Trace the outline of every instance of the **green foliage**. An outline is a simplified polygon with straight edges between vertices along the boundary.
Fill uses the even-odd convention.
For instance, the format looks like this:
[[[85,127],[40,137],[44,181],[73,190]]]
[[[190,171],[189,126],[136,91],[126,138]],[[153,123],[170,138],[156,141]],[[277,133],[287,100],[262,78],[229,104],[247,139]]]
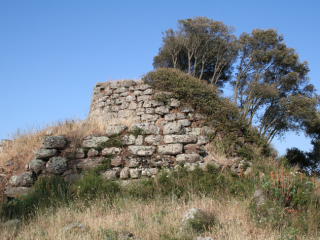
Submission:
[[[34,191],[26,195],[21,196],[1,205],[0,212],[0,216],[8,219],[24,217],[31,216],[37,212],[40,209],[49,207],[54,206],[58,206],[62,203],[69,203],[69,198],[68,194],[69,186],[60,176],[51,176],[49,177],[40,177],[33,187]]]
[[[164,105],[168,105],[170,102],[171,94],[161,93],[159,93],[155,95],[154,99],[157,101],[164,103]]]
[[[113,156],[114,155],[110,154],[105,157],[107,158],[104,158],[102,164],[97,166],[96,167],[91,170],[98,173],[99,173],[107,170],[111,168],[111,159]]]
[[[103,148],[116,147],[121,147],[122,145],[121,139],[119,135],[112,135],[108,140],[99,144],[97,149],[100,150],[105,149]]]
[[[145,130],[142,130],[144,129],[137,127],[139,126],[135,126],[130,132],[127,133],[130,134],[131,134],[137,137],[137,136],[142,135],[144,138],[145,134]]]
[[[112,200],[120,190],[120,187],[117,182],[112,181],[103,179],[101,175],[95,171],[89,171],[84,174],[83,178],[79,179],[76,183],[72,185],[71,191],[71,195],[74,197],[87,201],[94,199],[100,196],[104,196],[110,198],[108,199]]]
[[[247,145],[245,145],[241,147],[237,152],[241,157],[246,159],[249,160],[249,161],[254,159],[255,155],[253,150],[251,146]]]
[[[151,85],[155,89],[161,91],[167,91],[169,88],[172,93],[172,97],[181,100],[186,103],[189,104],[197,110],[208,115],[210,121],[214,122],[218,121],[220,122],[219,126],[232,126],[235,128],[238,123],[236,120],[238,115],[238,111],[236,107],[226,99],[221,97],[216,87],[205,82],[183,73],[178,70],[172,69],[161,68],[150,72],[142,78],[144,82]]]
[[[187,222],[187,227],[188,227],[194,231],[201,233],[201,232],[208,231],[212,230],[212,229],[216,223],[214,215],[212,213],[204,212],[200,212],[198,215],[193,218],[188,219]]]

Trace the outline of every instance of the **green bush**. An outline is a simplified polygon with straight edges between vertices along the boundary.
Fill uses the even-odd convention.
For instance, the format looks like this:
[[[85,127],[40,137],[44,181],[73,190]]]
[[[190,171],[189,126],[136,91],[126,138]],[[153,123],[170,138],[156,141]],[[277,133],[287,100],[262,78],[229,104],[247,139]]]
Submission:
[[[142,135],[144,138],[145,134],[145,130],[142,130],[144,129],[137,127],[139,126],[135,126],[130,132],[127,133],[130,134],[131,134],[137,137],[137,136]]]
[[[0,212],[0,216],[8,219],[15,218],[25,217],[33,215],[37,211],[42,208],[54,206],[58,206],[64,203],[68,203],[70,199],[68,193],[70,185],[64,181],[62,177],[58,176],[51,176],[49,177],[39,177],[34,186],[33,185],[34,191],[26,195],[21,196],[12,200],[1,205]]]
[[[101,174],[96,172],[97,171],[90,170],[92,171],[88,171],[84,174],[83,178],[79,179],[76,183],[72,185],[72,189],[71,194],[72,194],[74,198],[78,198],[87,201],[94,199],[100,196],[108,197],[111,200],[115,197],[120,190],[121,189],[118,183],[110,180],[106,180],[102,178]]]
[[[122,145],[122,143],[119,135],[112,135],[108,140],[99,144],[97,149],[100,150],[105,149],[103,148],[116,147],[121,147]]]
[[[237,107],[227,99],[220,96],[217,87],[211,85],[206,82],[190,76],[175,69],[167,68],[160,68],[150,72],[143,77],[143,81],[147,84],[151,85],[154,89],[161,91],[169,91],[172,93],[172,97],[181,100],[185,103],[189,104],[199,111],[208,115],[210,121],[219,121],[221,126],[232,128],[232,125],[236,125],[239,115]]]

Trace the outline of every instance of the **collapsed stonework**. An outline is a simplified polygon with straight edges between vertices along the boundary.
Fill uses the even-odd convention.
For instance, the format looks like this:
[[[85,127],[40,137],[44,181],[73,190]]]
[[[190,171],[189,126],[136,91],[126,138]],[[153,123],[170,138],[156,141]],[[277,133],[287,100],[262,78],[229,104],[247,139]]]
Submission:
[[[207,150],[206,146],[209,142],[209,137],[216,135],[216,128],[212,126],[205,126],[207,115],[196,112],[191,106],[186,105],[171,97],[170,92],[155,92],[149,85],[131,80],[118,81],[95,84],[88,118],[102,117],[106,120],[118,120],[129,119],[133,122],[130,126],[115,124],[108,127],[104,135],[91,135],[84,138],[79,147],[63,136],[51,136],[44,139],[41,149],[34,151],[34,158],[25,167],[25,172],[11,177],[5,192],[8,197],[15,197],[30,191],[33,183],[40,176],[53,174],[63,176],[65,181],[73,181],[81,177],[82,172],[89,169],[104,165],[108,158],[110,162],[110,168],[101,173],[105,179],[136,179],[144,177],[153,177],[161,171],[176,170],[182,163],[191,170],[199,167],[205,170],[208,163],[220,168],[220,164],[216,160]],[[232,169],[235,173],[242,172],[240,167],[249,162],[237,157],[231,159]],[[105,147],[115,136],[122,143],[115,146]],[[164,95],[167,102],[159,101]]]

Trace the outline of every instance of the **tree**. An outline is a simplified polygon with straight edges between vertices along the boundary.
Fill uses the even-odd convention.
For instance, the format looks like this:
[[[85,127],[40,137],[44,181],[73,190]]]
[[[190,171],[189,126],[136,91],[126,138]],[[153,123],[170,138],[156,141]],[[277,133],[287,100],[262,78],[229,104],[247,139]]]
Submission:
[[[228,81],[231,77],[232,71],[232,66],[237,57],[238,51],[238,46],[235,35],[232,35],[235,29],[226,25],[221,22],[212,20],[204,17],[196,17],[192,19],[178,20],[178,30],[176,31],[169,29],[163,33],[163,44],[159,51],[158,55],[154,57],[153,66],[157,68],[163,67],[176,68],[191,75],[191,76],[206,80],[212,84],[218,84],[222,85],[224,81]]]
[[[314,86],[308,82],[308,75],[309,69],[307,61],[300,63],[298,55],[295,50],[286,46],[282,35],[278,35],[277,31],[273,29],[264,30],[260,29],[255,29],[249,34],[243,32],[239,38],[240,49],[239,60],[235,81],[233,81],[234,91],[234,102],[238,104],[242,118],[247,118],[251,126],[254,119],[258,120],[260,134],[270,142],[276,135],[281,136],[286,132],[290,130],[297,131],[304,129],[303,122],[316,112],[316,107],[318,102]]]

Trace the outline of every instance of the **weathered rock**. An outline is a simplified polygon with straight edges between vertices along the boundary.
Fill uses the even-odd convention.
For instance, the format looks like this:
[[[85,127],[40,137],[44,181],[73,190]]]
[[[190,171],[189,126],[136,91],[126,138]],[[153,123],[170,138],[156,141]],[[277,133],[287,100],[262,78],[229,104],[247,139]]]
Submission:
[[[185,127],[189,127],[191,124],[191,122],[187,119],[184,119],[176,121],[181,124],[181,125]]]
[[[14,198],[17,197],[28,194],[29,193],[33,190],[32,188],[28,187],[5,187],[5,195],[8,197]]]
[[[12,228],[16,227],[20,224],[20,220],[16,219],[12,219],[14,220],[10,220],[2,224],[3,227],[8,228]]]
[[[189,145],[185,145],[184,148],[186,154],[190,154],[195,153],[202,155],[206,153],[206,151],[204,147],[200,145],[196,144],[187,144]]]
[[[110,165],[114,167],[118,167],[122,165],[122,159],[123,161],[122,156],[117,156],[113,158],[112,157]]]
[[[197,136],[201,135],[201,128],[186,128],[186,133],[190,135],[197,135]]]
[[[144,141],[149,144],[152,145],[159,145],[162,140],[163,140],[163,136],[161,135],[151,135],[147,137],[146,137]]]
[[[128,109],[126,110],[120,110],[118,113],[118,118],[130,118],[134,116],[136,116],[136,112],[133,110]]]
[[[40,150],[35,150],[34,152],[35,158],[40,159],[48,159],[54,156],[57,156],[58,154],[58,150],[54,149],[38,149]]]
[[[163,133],[164,135],[177,134],[177,135],[184,134],[184,127],[180,124],[182,123],[173,122],[169,122],[169,123],[165,125],[163,129]]]
[[[198,138],[197,144],[202,145],[207,144],[209,142],[209,138],[207,136],[199,135]]]
[[[154,146],[128,146],[128,150],[131,154],[141,156],[150,156],[155,153],[156,149],[156,147]]]
[[[185,144],[190,143],[196,143],[198,140],[197,136],[187,135],[165,135],[163,140],[165,144],[176,143],[181,143]]]
[[[120,179],[125,179],[129,178],[130,174],[130,171],[128,167],[125,167],[121,170],[120,175]]]
[[[159,119],[160,117],[159,115],[153,114],[142,114],[141,117],[141,121],[153,122]]]
[[[64,232],[82,232],[86,230],[86,226],[84,224],[80,223],[76,222],[78,223],[73,223],[69,224],[60,231]]]
[[[121,169],[119,168],[115,169],[112,169],[108,170],[105,172],[101,174],[103,178],[108,179],[117,178],[121,175],[120,174]]]
[[[154,92],[154,90],[150,88],[145,90],[141,93],[144,95],[152,95]]]
[[[107,137],[111,137],[113,135],[119,135],[124,132],[124,131],[128,129],[127,126],[126,126],[122,124],[115,124],[117,125],[112,125],[107,128],[105,133]]]
[[[145,168],[143,169],[142,170],[141,175],[145,177],[148,177],[157,175],[159,173],[159,169],[157,168]]]
[[[37,175],[41,174],[46,168],[46,162],[40,159],[31,159],[29,165],[29,169],[34,171]]]
[[[28,172],[23,172],[23,173],[19,175],[15,175],[10,178],[9,183],[11,186],[16,187],[30,187],[34,181],[34,179],[36,176],[34,172],[32,171]]]
[[[179,107],[180,105],[180,101],[174,98],[172,98],[171,97],[169,106],[172,107]]]
[[[194,240],[214,240],[214,238],[210,237],[198,237]]]
[[[195,110],[191,107],[181,107],[180,111],[181,109],[181,112],[185,113],[189,113],[194,111]]]
[[[159,108],[158,106],[155,110],[155,114],[156,113],[160,115],[168,114],[170,112],[170,108],[169,107],[161,106]]]
[[[166,121],[175,121],[177,117],[177,114],[176,113],[172,113],[170,114],[166,114],[164,118]]]
[[[94,157],[100,156],[99,155],[99,151],[95,150],[97,149],[91,148],[88,152],[87,154],[89,158]]]
[[[181,144],[170,144],[166,145],[159,145],[158,148],[158,153],[162,155],[174,155],[182,153],[183,147],[183,145]]]
[[[123,145],[131,145],[135,144],[136,138],[134,135],[130,134],[131,135],[124,135],[121,139],[122,146]]]
[[[261,206],[261,205],[265,204],[266,200],[266,198],[264,194],[262,189],[256,189],[253,197],[257,205],[257,206]]]
[[[66,149],[61,152],[61,156],[62,156],[69,159],[77,159],[75,158],[79,159],[87,157],[86,156],[86,151],[82,148],[78,148],[76,149],[72,148],[68,148]]]
[[[50,158],[46,165],[46,170],[50,173],[57,174],[61,174],[65,171],[67,170],[68,164],[68,160],[66,158],[62,157],[53,157],[51,158]]]
[[[143,91],[149,88],[151,88],[151,86],[147,84],[144,84],[137,86],[136,89]]]
[[[189,220],[193,219],[197,219],[200,218],[203,213],[203,210],[199,208],[192,208],[188,210],[185,214],[182,220],[182,224],[185,225],[187,225]]]
[[[113,154],[118,154],[122,152],[122,149],[118,147],[112,147],[108,148],[104,148],[102,151],[102,154],[103,156]]]
[[[143,145],[144,139],[145,138],[141,135],[138,135],[136,139],[135,145]]]
[[[180,154],[176,156],[176,162],[179,163],[193,163],[199,161],[200,161],[200,155],[198,154]]]
[[[126,79],[127,80],[122,80],[121,83],[121,87],[125,87],[128,88],[132,86],[136,86],[137,84],[134,80]]]
[[[178,113],[177,112],[176,117],[178,120],[185,119],[187,117],[185,113]]]
[[[160,129],[159,127],[152,124],[146,123],[135,123],[137,124],[133,124],[129,129],[129,131],[132,131],[136,129],[137,128],[143,129],[142,130],[146,133],[144,134],[151,135],[158,135],[160,133]]]
[[[100,144],[109,140],[109,138],[105,136],[99,136],[91,135],[86,137],[85,137],[82,143],[82,147],[89,148],[97,148]]]
[[[141,95],[143,96],[138,96],[137,99],[138,102],[143,101],[151,100],[152,97],[149,95]]]
[[[43,140],[42,147],[42,148],[49,149],[63,149],[67,147],[68,141],[64,136],[50,136],[52,137],[47,137]]]
[[[102,164],[105,158],[88,158],[84,159],[79,159],[70,161],[69,164],[70,168],[72,169],[87,170],[93,168]]]
[[[125,168],[126,167],[131,167],[129,168],[137,167],[141,165],[143,161],[143,158],[139,157],[129,156],[128,156],[124,157]]]
[[[139,169],[132,169],[128,170],[130,171],[130,177],[134,179],[140,178],[141,172],[141,170]]]
[[[150,159],[148,161],[149,166],[152,167],[160,167],[164,166],[165,167],[169,166],[169,165],[174,163],[175,158],[173,156],[167,155],[157,155],[155,156],[154,156]]]
[[[206,126],[202,127],[202,134],[205,135],[214,134],[216,131],[217,130],[213,127]]]

